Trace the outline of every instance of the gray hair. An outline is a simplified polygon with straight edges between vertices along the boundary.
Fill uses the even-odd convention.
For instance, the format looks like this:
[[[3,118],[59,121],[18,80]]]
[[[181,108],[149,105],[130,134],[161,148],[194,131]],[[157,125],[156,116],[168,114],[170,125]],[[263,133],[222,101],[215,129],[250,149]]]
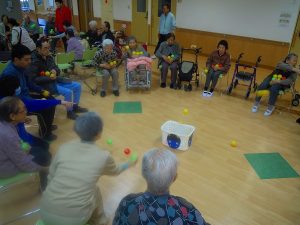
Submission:
[[[113,45],[113,41],[110,39],[104,39],[102,43],[103,47],[105,47],[109,45]]]
[[[10,121],[12,121],[10,117],[11,114],[17,114],[19,111],[19,103],[22,101],[17,97],[8,96],[0,100],[0,121],[12,122]]]
[[[92,28],[98,27],[97,26],[97,22],[94,20],[93,20],[89,22],[89,27]]]
[[[74,130],[81,139],[83,141],[94,141],[95,137],[101,133],[102,133],[103,127],[103,123],[101,118],[97,113],[93,112],[87,112],[78,117],[75,122],[74,129]]]
[[[173,182],[176,177],[177,173],[177,169],[178,161],[176,155],[169,150],[165,149],[160,149],[156,148],[148,151],[144,154],[142,162],[142,174],[146,181],[148,186],[148,190],[153,193],[157,194],[164,193],[168,192],[170,186]]]
[[[294,57],[298,58],[298,55],[295,53],[289,53],[284,60],[285,63],[286,61],[292,59],[290,58]]]

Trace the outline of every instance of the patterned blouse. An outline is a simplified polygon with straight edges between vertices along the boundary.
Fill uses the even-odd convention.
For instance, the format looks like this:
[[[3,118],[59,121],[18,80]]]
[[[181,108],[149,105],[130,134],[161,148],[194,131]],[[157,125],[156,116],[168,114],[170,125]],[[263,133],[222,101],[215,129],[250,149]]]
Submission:
[[[103,49],[99,49],[101,50],[97,51],[93,59],[93,65],[97,67],[99,67],[100,64],[105,63],[109,63],[113,61],[117,61],[117,52],[114,50],[110,53],[105,52]]]
[[[145,193],[133,194],[128,195],[121,201],[115,214],[115,217],[113,221],[113,225],[166,225],[170,224],[175,225],[205,225],[206,223],[199,211],[190,203],[183,198],[166,194],[157,196],[152,194],[146,191]]]

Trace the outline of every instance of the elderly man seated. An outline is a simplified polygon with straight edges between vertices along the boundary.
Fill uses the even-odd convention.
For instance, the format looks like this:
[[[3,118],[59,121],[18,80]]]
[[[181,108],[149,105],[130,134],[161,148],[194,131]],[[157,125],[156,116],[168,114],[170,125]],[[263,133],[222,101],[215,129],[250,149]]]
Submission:
[[[174,196],[169,193],[170,186],[175,180],[177,176],[177,170],[178,162],[175,154],[168,150],[160,149],[153,149],[146,152],[144,155],[142,163],[142,174],[147,183],[147,188],[146,192],[135,194],[130,194],[122,199],[115,214],[115,217],[113,221],[113,225],[119,225],[124,224],[128,225],[139,224],[190,224],[205,225],[207,224],[198,210],[190,203],[182,197]]]

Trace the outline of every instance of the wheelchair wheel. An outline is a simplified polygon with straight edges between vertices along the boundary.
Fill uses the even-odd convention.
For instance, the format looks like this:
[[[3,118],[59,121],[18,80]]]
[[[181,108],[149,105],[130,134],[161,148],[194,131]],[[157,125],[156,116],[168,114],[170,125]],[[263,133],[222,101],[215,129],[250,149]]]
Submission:
[[[295,99],[300,99],[300,94],[295,94],[295,98],[294,96]]]
[[[238,81],[237,78],[234,82],[233,88],[236,88],[237,84],[238,86]]]
[[[184,86],[184,91],[189,91],[188,86],[186,83]]]
[[[299,99],[295,98],[292,100],[292,106],[298,106],[299,104]]]
[[[227,91],[227,95],[230,95],[232,91],[233,88],[232,84],[228,87]]]
[[[180,81],[178,81],[177,84],[177,89],[179,89],[180,90],[182,86]]]

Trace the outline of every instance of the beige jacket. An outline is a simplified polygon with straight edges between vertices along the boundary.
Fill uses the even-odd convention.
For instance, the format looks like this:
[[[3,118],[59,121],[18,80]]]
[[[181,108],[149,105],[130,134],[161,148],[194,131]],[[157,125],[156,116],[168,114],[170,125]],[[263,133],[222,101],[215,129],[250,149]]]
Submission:
[[[53,214],[60,216],[81,218],[83,217],[88,218],[94,210],[96,206],[97,182],[101,175],[117,175],[119,174],[128,167],[127,162],[118,166],[115,164],[114,160],[108,151],[101,150],[98,146],[93,143],[85,143],[78,140],[62,145],[56,154],[54,159],[50,166],[48,180],[48,185],[42,196],[41,205],[41,210]]]

